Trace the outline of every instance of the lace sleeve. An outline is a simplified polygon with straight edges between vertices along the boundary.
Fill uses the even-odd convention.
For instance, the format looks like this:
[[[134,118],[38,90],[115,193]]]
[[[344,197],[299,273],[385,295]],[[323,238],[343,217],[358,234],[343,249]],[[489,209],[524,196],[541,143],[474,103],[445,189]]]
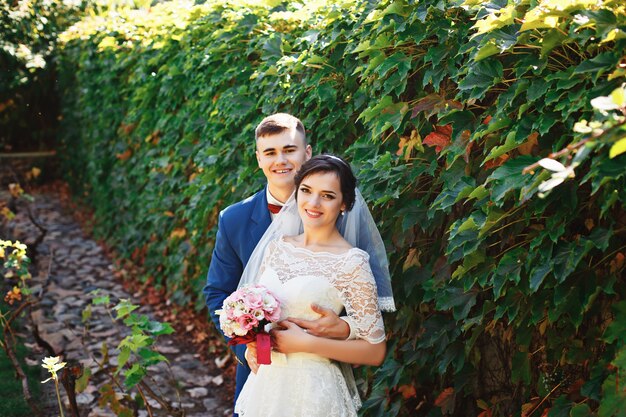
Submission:
[[[359,250],[354,250],[352,255],[338,274],[335,285],[339,292],[347,313],[356,326],[356,336],[373,344],[379,343],[385,340],[385,331],[381,312],[378,303],[377,289],[367,254]]]

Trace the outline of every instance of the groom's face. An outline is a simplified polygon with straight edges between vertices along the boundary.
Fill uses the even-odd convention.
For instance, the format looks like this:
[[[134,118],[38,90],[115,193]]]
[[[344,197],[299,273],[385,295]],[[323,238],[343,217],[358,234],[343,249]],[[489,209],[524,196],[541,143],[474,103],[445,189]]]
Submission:
[[[288,129],[276,134],[259,137],[256,142],[257,149],[256,154],[259,167],[263,172],[267,179],[270,192],[277,198],[282,198],[286,199],[294,190],[294,176],[304,162],[310,159],[312,151],[310,145],[307,145],[302,135],[294,129]]]

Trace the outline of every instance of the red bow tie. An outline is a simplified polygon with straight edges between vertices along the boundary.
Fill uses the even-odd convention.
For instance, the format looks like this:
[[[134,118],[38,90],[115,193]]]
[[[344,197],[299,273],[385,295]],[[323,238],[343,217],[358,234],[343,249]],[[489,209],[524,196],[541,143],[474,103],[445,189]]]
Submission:
[[[269,211],[273,214],[275,214],[279,213],[283,206],[279,205],[268,203],[268,207]]]

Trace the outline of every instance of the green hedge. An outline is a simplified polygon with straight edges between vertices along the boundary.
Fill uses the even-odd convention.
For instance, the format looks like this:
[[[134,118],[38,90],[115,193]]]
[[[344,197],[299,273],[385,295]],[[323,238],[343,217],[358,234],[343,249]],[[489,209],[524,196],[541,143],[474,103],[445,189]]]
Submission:
[[[399,312],[387,316],[390,350],[385,364],[369,376],[366,415],[474,415],[553,416],[618,415],[626,406],[626,397],[617,375],[626,371],[626,286],[623,281],[626,238],[624,128],[626,13],[620,1],[443,1],[324,1],[284,4],[225,0],[208,4],[164,3],[147,10],[119,11],[86,19],[65,33],[60,75],[63,92],[63,140],[68,178],[96,210],[97,232],[128,257],[140,262],[176,303],[202,305],[201,291],[210,259],[218,210],[260,189],[264,179],[255,166],[253,129],[264,115],[283,110],[302,117],[316,153],[330,151],[346,156],[357,170],[363,194],[368,197],[388,247]],[[556,151],[551,161],[536,162]]]

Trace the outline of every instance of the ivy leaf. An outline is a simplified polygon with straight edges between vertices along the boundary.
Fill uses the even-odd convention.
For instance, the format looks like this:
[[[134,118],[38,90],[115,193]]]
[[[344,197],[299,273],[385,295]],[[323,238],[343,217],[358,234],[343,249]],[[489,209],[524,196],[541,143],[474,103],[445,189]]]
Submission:
[[[518,248],[508,252],[501,258],[497,268],[493,277],[494,286],[493,289],[495,299],[499,298],[503,293],[504,286],[507,282],[511,281],[518,285],[520,278],[520,274],[522,265],[523,249]]]
[[[500,48],[495,44],[495,40],[489,40],[488,42],[480,46],[477,52],[474,57],[474,61],[479,61],[483,59],[487,58],[500,52]]]
[[[120,343],[118,347],[120,350],[126,348],[133,352],[137,351],[139,348],[146,347],[152,344],[153,340],[148,336],[141,334],[133,334],[124,338]]]
[[[442,414],[449,414],[454,411],[455,393],[454,388],[450,387],[443,390],[437,397],[434,402],[435,406],[440,407]]]
[[[609,156],[610,158],[614,158],[619,155],[625,152],[626,152],[626,137],[620,139],[615,143],[613,144],[609,152]]]
[[[613,230],[611,229],[608,230],[603,228],[595,228],[588,237],[590,242],[598,249],[602,251],[606,251],[608,249],[610,240],[613,235]]]
[[[121,300],[117,305],[112,308],[117,312],[117,319],[120,319],[125,317],[138,308],[138,306],[131,303],[130,300]]]
[[[553,14],[549,9],[545,9],[535,8],[524,16],[524,21],[522,25],[519,30],[522,32],[530,30],[537,29],[554,28],[558,26],[559,20],[559,14]]]
[[[432,147],[434,146],[437,153],[441,152],[441,150],[449,145],[451,141],[451,137],[452,129],[451,125],[446,125],[442,126],[434,125],[435,130],[426,136],[423,141],[423,144]]]
[[[263,54],[263,59],[274,58],[278,58],[282,57],[283,53],[282,54],[283,40],[281,34],[273,33],[266,40],[263,45],[263,50],[267,53]]]
[[[626,301],[621,301],[616,303],[612,307],[613,312],[614,310],[615,315],[614,319],[609,325],[606,329],[603,336],[603,340],[609,343],[614,343],[617,341],[621,341],[625,340],[626,334]]]
[[[593,245],[590,241],[582,240],[579,242],[570,242],[560,245],[558,248],[554,258],[554,273],[558,283],[563,282],[576,268],[582,259],[591,249]]]
[[[579,65],[575,68],[574,73],[586,73],[591,72],[596,73],[594,78],[597,80],[604,72],[608,71],[613,69],[620,57],[617,57],[615,52],[611,51],[612,52],[607,52],[601,53],[594,57],[590,59],[585,60]]]
[[[167,334],[171,334],[175,332],[173,328],[169,323],[163,323],[156,321],[150,321],[147,326],[143,328],[143,330],[156,336]]]
[[[129,389],[133,387],[139,383],[143,378],[146,374],[146,370],[138,364],[133,364],[133,366],[129,369],[124,372],[125,379],[123,384]]]
[[[97,297],[92,300],[92,304],[95,305],[106,305],[110,304],[110,296],[108,295],[103,296]]]
[[[540,55],[542,58],[547,56],[550,51],[564,43],[569,40],[568,36],[560,31],[556,29],[551,29],[542,37],[541,48],[541,53]]]
[[[424,56],[424,62],[431,62],[433,67],[439,67],[442,60],[447,56],[449,52],[449,48],[444,44],[428,48],[428,50]]]
[[[404,79],[411,68],[411,59],[401,52],[396,52],[390,57],[385,59],[383,63],[377,68],[377,72],[381,78],[382,77],[386,76],[388,72],[396,68],[398,72]]]
[[[530,274],[530,287],[532,293],[536,292],[542,283],[545,278],[550,272],[552,268],[552,264],[542,259],[540,264],[533,268]]]
[[[470,177],[461,177],[452,184],[445,187],[432,204],[431,207],[432,210],[445,210],[463,198],[467,197],[475,188],[475,180]]]
[[[142,364],[147,367],[162,362],[169,362],[167,358],[158,352],[152,350],[147,348],[142,348],[138,351],[138,355],[142,358]]]
[[[398,130],[404,116],[408,110],[408,104],[405,102],[393,103],[393,100],[391,96],[384,96],[377,104],[372,107],[367,109],[361,113],[358,119],[363,119],[364,122],[368,123],[375,119],[376,133],[379,134],[385,131],[387,128],[392,127],[396,130]]]
[[[129,347],[122,347],[118,356],[118,368],[116,374],[120,372],[128,361],[129,360],[131,351]]]
[[[446,310],[453,309],[453,315],[456,320],[461,320],[467,317],[470,310],[476,303],[476,293],[472,291],[464,291],[462,288],[450,287],[445,289],[442,293],[440,293],[436,301],[438,310]]]
[[[510,4],[503,8],[493,11],[485,17],[479,20],[477,20],[473,28],[478,30],[477,31],[472,37],[472,38],[499,28],[512,24],[517,15],[514,4]]]
[[[523,174],[523,169],[528,166],[533,164],[538,159],[529,155],[527,156],[524,155],[507,161],[500,167],[495,170],[487,179],[486,184],[493,182],[495,183],[492,187],[492,200],[495,202],[501,202],[504,197],[510,192],[522,188],[533,180],[533,175]]]
[[[469,90],[473,90],[469,98],[479,98],[483,96],[485,92],[495,84],[497,84],[503,75],[503,67],[501,62],[496,60],[483,60],[478,62],[468,69],[469,73],[460,82],[458,87],[462,91]]]
[[[517,131],[513,130],[507,134],[504,144],[500,146],[496,146],[492,148],[490,152],[484,160],[482,165],[484,165],[489,161],[499,157],[514,149],[519,146],[515,138]]]

